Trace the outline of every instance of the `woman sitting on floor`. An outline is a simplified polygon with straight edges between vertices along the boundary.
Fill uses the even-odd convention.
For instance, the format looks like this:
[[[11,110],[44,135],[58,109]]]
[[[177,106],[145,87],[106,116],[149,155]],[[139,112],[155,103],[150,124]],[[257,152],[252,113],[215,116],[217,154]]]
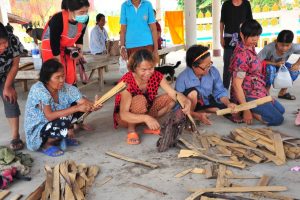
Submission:
[[[240,35],[242,40],[236,47],[233,53],[231,60],[230,67],[230,71],[232,74],[231,99],[240,104],[258,99],[268,95],[267,87],[266,89],[265,75],[262,64],[255,51],[255,47],[259,39],[259,37],[262,32],[262,28],[260,24],[255,20],[247,20],[242,24],[241,29]],[[248,124],[252,124],[253,117],[258,120],[268,125],[273,125],[273,126],[282,124],[284,119],[283,114],[285,111],[284,107],[276,100],[273,99],[273,102],[269,102],[252,109],[243,111],[243,120]]]
[[[55,59],[51,59],[43,63],[40,74],[39,82],[36,83],[31,87],[26,104],[25,113],[24,126],[26,137],[27,148],[34,151],[41,149],[44,154],[54,157],[63,155],[64,153],[62,149],[56,146],[63,138],[65,141],[67,146],[76,146],[80,143],[74,138],[74,132],[72,123],[78,119],[82,113],[81,112],[93,111],[100,108],[94,108],[93,103],[82,96],[77,87],[65,83],[64,80],[65,73],[64,72],[63,65]]]
[[[292,43],[294,39],[294,35],[292,31],[288,30],[282,30],[278,35],[276,41],[271,43],[266,46],[259,52],[258,57],[267,64],[266,69],[267,74],[266,79],[267,88],[269,89],[273,83],[277,72],[282,65],[285,65],[289,70],[292,80],[295,81],[299,75],[300,63],[300,58],[293,64],[286,62],[292,54],[300,54],[300,44]],[[296,97],[287,92],[287,88],[282,88],[278,94],[278,98],[290,100],[295,100]]]
[[[234,109],[235,104],[231,103],[228,97],[228,92],[224,87],[219,72],[216,67],[213,66],[208,48],[201,45],[193,45],[187,50],[186,55],[186,60],[187,66],[184,71],[180,73],[177,79],[175,87],[178,92],[181,92],[188,97],[191,101],[191,115],[205,124],[210,125],[213,123],[209,120],[206,112],[210,112],[215,113],[217,110],[222,109],[229,107]],[[225,116],[235,122],[241,122],[241,120],[237,114]]]
[[[127,141],[128,144],[140,144],[139,136],[135,129],[137,124],[145,123],[149,129],[145,129],[143,133],[159,134],[160,125],[157,118],[169,112],[174,107],[176,99],[179,98],[184,102],[183,109],[183,113],[189,113],[190,107],[190,101],[183,95],[175,91],[168,83],[161,73],[154,70],[155,62],[153,55],[150,51],[144,49],[136,52],[131,56],[128,65],[129,71],[119,80],[127,83],[127,89],[116,96],[114,114],[114,124],[116,129],[118,125],[120,125],[128,128]],[[157,97],[159,85],[166,93]]]

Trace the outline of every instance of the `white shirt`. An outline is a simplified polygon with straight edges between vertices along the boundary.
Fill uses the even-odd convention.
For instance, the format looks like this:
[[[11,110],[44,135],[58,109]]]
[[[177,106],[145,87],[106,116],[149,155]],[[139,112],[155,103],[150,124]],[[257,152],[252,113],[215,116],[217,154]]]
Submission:
[[[106,49],[106,41],[108,40],[108,36],[107,32],[103,26],[103,30],[102,31],[98,25],[97,25],[92,29],[90,37],[90,47],[91,53],[95,55],[95,54],[104,52]]]

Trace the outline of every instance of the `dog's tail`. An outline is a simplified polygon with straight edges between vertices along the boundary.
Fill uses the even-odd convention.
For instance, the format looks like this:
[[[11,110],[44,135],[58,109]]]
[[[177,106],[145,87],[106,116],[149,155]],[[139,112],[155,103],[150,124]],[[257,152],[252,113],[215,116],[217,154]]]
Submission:
[[[174,66],[173,68],[176,69],[181,63],[181,61],[177,61],[177,62]]]

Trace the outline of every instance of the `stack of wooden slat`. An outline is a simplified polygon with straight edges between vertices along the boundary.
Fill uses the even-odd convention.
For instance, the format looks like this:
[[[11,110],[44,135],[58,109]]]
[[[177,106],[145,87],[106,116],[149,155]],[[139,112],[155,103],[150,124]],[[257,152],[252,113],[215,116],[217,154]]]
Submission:
[[[180,140],[189,150],[184,149],[180,151],[179,157],[200,157],[215,162],[240,168],[246,168],[246,160],[252,161],[255,163],[267,162],[271,161],[278,165],[282,165],[286,163],[286,158],[295,159],[300,157],[300,139],[288,136],[285,134],[267,128],[261,129],[253,129],[246,127],[233,130],[229,136],[222,137],[217,134],[204,134],[193,139],[193,144],[186,140],[181,138]]]
[[[44,183],[40,186],[32,193],[27,197],[27,200],[41,200],[39,199],[48,200],[48,199],[55,200],[70,200],[68,199],[84,200],[88,188],[91,187],[96,177],[100,170],[98,166],[88,166],[84,164],[76,165],[74,161],[67,160],[67,161],[61,163],[52,168],[46,165],[45,167],[46,175],[46,179]]]
[[[245,198],[245,195],[239,196],[235,196],[220,194],[221,193],[250,193],[255,196],[254,199],[257,199],[257,197],[263,197],[275,199],[288,200],[292,200],[293,198],[276,193],[282,191],[286,191],[288,187],[282,186],[270,186],[268,185],[271,179],[269,176],[263,175],[255,186],[244,186],[235,184],[231,182],[231,179],[242,178],[242,179],[247,178],[256,178],[258,177],[244,176],[237,176],[233,174],[227,169],[225,165],[220,165],[216,173],[216,186],[212,188],[207,188],[189,189],[190,192],[194,192],[190,196],[185,199],[188,200],[192,200],[199,199],[200,196],[200,200],[221,200],[226,199],[235,200],[250,200],[250,198]],[[229,171],[231,175],[227,175]]]
[[[1,190],[0,193],[0,200],[8,199],[13,200],[17,200],[21,199],[23,195],[17,194],[13,196],[9,194],[12,192],[8,190]]]

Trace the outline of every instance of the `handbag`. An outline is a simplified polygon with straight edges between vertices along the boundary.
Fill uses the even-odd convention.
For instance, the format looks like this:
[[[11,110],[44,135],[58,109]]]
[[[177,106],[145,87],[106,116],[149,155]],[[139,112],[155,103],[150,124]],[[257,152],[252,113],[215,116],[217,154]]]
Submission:
[[[126,62],[120,55],[119,60],[119,71],[122,76],[126,73],[128,72],[127,64],[127,60]]]
[[[285,65],[282,65],[279,69],[274,80],[273,86],[275,89],[288,88],[292,87],[293,83],[290,73],[288,69]]]

